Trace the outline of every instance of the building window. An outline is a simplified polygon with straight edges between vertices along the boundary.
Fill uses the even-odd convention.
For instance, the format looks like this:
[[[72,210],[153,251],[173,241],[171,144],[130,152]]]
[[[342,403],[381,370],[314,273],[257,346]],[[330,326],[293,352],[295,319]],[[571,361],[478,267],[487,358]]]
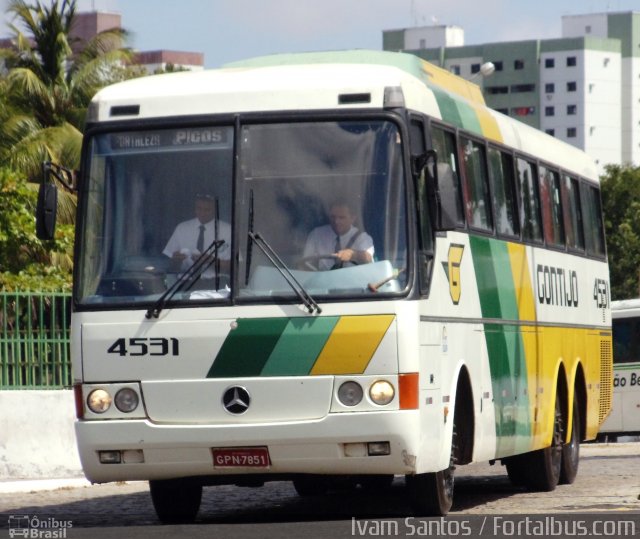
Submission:
[[[456,75],[460,75],[460,66],[458,65],[451,65],[450,67],[450,71]]]
[[[420,39],[419,42],[419,48],[421,49],[425,49],[426,47],[426,39]]]
[[[546,58],[545,61],[545,68],[554,68],[555,66],[555,59],[553,58]]]
[[[492,63],[494,63],[495,71],[502,71],[503,69],[503,62],[501,61],[496,61]]]
[[[555,84],[553,83],[546,83],[545,86],[545,92],[548,93],[554,93],[555,91]]]
[[[577,130],[575,127],[571,127],[566,129],[568,130],[566,131],[568,139],[569,138],[575,138],[577,134]]]
[[[498,112],[505,115],[508,115],[508,109],[506,108],[496,108],[498,109],[494,109]]]
[[[572,67],[577,65],[577,58],[574,56],[568,56],[566,62],[567,67]]]
[[[524,69],[524,60],[519,59],[514,61],[514,69],[516,70],[520,70]]]
[[[567,105],[567,115],[576,115],[577,113],[577,105]]]
[[[486,93],[491,95],[500,94],[507,94],[509,90],[507,86],[487,86],[485,89]]]
[[[571,82],[567,82],[567,92],[575,92],[577,89],[577,83],[574,81],[569,81]]]
[[[592,29],[591,25],[586,25],[585,28],[585,32],[586,34],[590,34]]]
[[[554,116],[555,114],[555,108],[552,106],[548,106],[546,107],[545,108],[545,116]]]
[[[535,90],[535,84],[518,84],[516,85],[512,85],[511,87],[511,91],[512,93],[516,93],[531,92]]]
[[[471,65],[471,73],[474,74],[480,72],[480,64],[476,63]]]
[[[555,129],[551,129],[547,129],[546,128],[545,133],[551,136],[555,136]]]
[[[534,115],[535,113],[535,107],[531,106],[525,106],[521,107],[515,107],[511,109],[511,112],[513,116],[525,116]]]

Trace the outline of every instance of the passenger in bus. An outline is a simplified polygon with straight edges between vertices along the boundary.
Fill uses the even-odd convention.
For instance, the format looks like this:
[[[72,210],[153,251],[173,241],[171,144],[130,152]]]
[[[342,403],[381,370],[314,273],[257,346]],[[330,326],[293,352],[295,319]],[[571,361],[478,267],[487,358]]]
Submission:
[[[338,269],[346,266],[369,263],[373,261],[374,251],[373,239],[367,233],[355,227],[356,211],[349,202],[338,200],[332,203],[329,210],[329,224],[318,227],[312,230],[307,239],[303,254],[303,262],[313,261],[314,257],[318,261],[314,265],[320,270]]]
[[[215,198],[208,194],[197,194],[195,200],[194,209],[195,217],[191,219],[178,224],[163,251],[164,255],[170,258],[170,270],[177,272],[186,271],[216,239],[225,241],[217,250],[218,266],[221,273],[228,273],[231,248],[231,228],[229,224],[219,219],[216,223],[216,209]],[[201,281],[215,278],[216,265],[212,258],[212,265],[201,275]]]

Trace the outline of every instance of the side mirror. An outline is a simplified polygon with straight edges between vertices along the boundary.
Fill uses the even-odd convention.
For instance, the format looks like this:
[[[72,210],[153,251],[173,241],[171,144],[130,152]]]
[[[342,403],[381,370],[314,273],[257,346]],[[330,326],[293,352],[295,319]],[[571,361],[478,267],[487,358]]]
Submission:
[[[57,187],[50,183],[43,183],[40,185],[36,210],[36,234],[39,239],[46,240],[50,240],[54,238],[56,224],[57,210],[57,200],[58,196]]]

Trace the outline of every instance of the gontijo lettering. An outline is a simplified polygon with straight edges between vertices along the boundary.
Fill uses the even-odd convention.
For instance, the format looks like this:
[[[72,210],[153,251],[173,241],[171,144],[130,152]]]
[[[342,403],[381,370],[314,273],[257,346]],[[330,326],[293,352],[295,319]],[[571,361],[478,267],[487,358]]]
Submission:
[[[568,270],[558,267],[537,264],[537,284],[538,300],[540,304],[545,304],[559,306],[578,307],[578,279],[577,272],[573,270]]]

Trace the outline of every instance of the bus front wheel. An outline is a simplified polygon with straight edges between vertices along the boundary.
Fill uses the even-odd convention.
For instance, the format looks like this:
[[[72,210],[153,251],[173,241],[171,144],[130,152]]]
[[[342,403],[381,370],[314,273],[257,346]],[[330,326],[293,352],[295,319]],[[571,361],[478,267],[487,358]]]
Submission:
[[[454,482],[453,469],[451,467],[445,470],[433,473],[426,473],[410,476],[406,476],[406,482],[413,510],[416,516],[446,516],[452,506],[453,498]]]
[[[176,480],[153,480],[149,481],[150,492],[154,508],[160,521],[165,524],[188,523],[192,523],[195,519],[200,507],[202,494],[202,486],[175,479]]]

